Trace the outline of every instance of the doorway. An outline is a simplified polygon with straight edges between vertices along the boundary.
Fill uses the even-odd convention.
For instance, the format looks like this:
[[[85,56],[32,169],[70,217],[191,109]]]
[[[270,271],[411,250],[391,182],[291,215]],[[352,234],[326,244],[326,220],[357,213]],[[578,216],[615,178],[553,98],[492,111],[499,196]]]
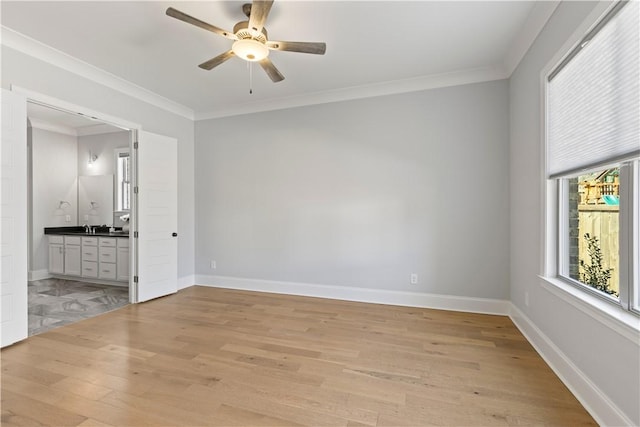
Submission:
[[[49,243],[60,247],[49,248],[49,268],[53,266],[56,274],[67,273],[75,278],[83,276],[84,262],[100,264],[101,260],[85,260],[78,256],[60,257],[65,253],[80,253],[85,239],[92,240],[84,244],[97,246],[97,257],[103,252],[124,261],[115,263],[104,272],[110,280],[122,277],[118,266],[127,265],[128,269],[123,281],[128,285],[129,302],[138,303],[177,292],[177,142],[175,138],[142,131],[139,125],[12,85],[11,91],[1,89],[2,97],[1,145],[2,151],[2,190],[0,194],[3,216],[0,229],[3,251],[1,270],[3,293],[0,306],[2,317],[1,346],[5,347],[28,337],[27,295],[29,243],[29,216],[27,175],[27,101],[129,131],[130,138],[130,206],[128,220],[132,237],[124,248],[108,235],[106,244],[102,245],[100,233],[112,233],[108,228],[94,227],[86,222],[87,228],[75,226],[80,233],[69,239],[54,239]],[[65,223],[74,210],[65,212],[68,200],[54,200],[60,217]],[[99,206],[85,201],[83,205],[88,211],[89,218]],[[90,152],[86,162],[95,161],[97,156]],[[101,251],[104,245],[113,250]],[[82,219],[86,213],[80,213]]]
[[[131,130],[29,100],[27,104],[28,203],[28,336],[114,310],[132,302],[131,281],[128,272],[131,250],[128,233],[129,219],[132,215],[131,206],[132,163],[130,159],[130,146],[133,139]]]

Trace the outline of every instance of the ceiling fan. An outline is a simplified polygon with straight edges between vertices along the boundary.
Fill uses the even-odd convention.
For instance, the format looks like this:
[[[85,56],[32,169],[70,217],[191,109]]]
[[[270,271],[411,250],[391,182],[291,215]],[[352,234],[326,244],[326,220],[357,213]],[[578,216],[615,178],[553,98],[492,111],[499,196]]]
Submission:
[[[306,42],[274,41],[268,40],[268,34],[264,25],[274,0],[253,0],[252,4],[244,4],[242,10],[249,20],[238,22],[234,27],[232,32],[224,30],[170,7],[166,11],[167,15],[217,34],[221,36],[234,41],[231,49],[199,65],[201,69],[210,70],[235,56],[250,62],[258,62],[273,82],[284,81],[284,77],[268,57],[270,50],[287,51],[323,55],[326,50],[326,44],[322,42]]]

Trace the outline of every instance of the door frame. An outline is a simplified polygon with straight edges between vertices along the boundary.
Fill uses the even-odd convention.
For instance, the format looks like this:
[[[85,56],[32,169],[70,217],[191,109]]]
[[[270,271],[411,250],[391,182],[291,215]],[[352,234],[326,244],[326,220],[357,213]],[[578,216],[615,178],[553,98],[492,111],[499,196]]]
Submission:
[[[134,148],[134,144],[137,140],[137,135],[142,128],[139,124],[117,117],[100,112],[62,100],[18,86],[11,84],[10,90],[25,97],[27,102],[31,102],[43,106],[72,114],[83,116],[91,120],[104,123],[118,127],[128,131],[130,135],[129,147],[131,155],[135,152]],[[138,266],[137,252],[138,253],[137,242],[133,235],[134,230],[137,230],[137,197],[131,197],[130,206],[130,263],[129,286],[129,302],[133,304],[138,302],[138,293],[137,284],[134,280],[134,276],[137,276]],[[132,159],[131,165],[132,187],[137,186],[137,157]],[[27,239],[31,239],[31,230],[28,230],[28,234]],[[27,253],[28,260],[31,255]]]

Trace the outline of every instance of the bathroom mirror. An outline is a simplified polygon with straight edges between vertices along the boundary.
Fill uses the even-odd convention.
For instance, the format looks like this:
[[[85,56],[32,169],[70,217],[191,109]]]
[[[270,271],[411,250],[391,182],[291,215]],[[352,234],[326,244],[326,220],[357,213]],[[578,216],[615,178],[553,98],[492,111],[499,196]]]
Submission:
[[[78,176],[78,221],[79,225],[83,224],[98,225],[102,224],[109,225],[113,224],[113,197],[114,175],[95,175],[93,176]]]

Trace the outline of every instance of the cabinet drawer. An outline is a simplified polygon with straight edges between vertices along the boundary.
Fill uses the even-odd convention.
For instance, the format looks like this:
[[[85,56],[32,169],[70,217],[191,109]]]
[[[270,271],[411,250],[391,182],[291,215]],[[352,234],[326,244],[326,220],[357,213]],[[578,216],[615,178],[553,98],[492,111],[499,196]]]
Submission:
[[[100,262],[115,263],[116,261],[116,248],[106,247],[100,247],[99,250],[99,260]]]
[[[64,242],[64,237],[59,235],[49,235],[49,243],[58,244],[63,244]]]
[[[129,239],[127,238],[117,238],[117,247],[120,248],[129,248]]]
[[[116,280],[116,264],[106,263],[100,263],[99,268],[99,277],[102,279]]]
[[[91,261],[95,262],[98,261],[98,250],[97,246],[85,246],[83,243],[82,250],[82,261]]]
[[[84,261],[82,263],[82,276],[85,277],[94,277],[94,278],[98,277],[98,262]]]
[[[77,236],[64,236],[64,239],[65,245],[80,245],[81,243],[81,237]]]
[[[83,237],[82,240],[82,245],[85,246],[97,246],[98,240],[98,238],[94,237]]]
[[[116,238],[99,238],[99,246],[102,247],[116,247]]]

